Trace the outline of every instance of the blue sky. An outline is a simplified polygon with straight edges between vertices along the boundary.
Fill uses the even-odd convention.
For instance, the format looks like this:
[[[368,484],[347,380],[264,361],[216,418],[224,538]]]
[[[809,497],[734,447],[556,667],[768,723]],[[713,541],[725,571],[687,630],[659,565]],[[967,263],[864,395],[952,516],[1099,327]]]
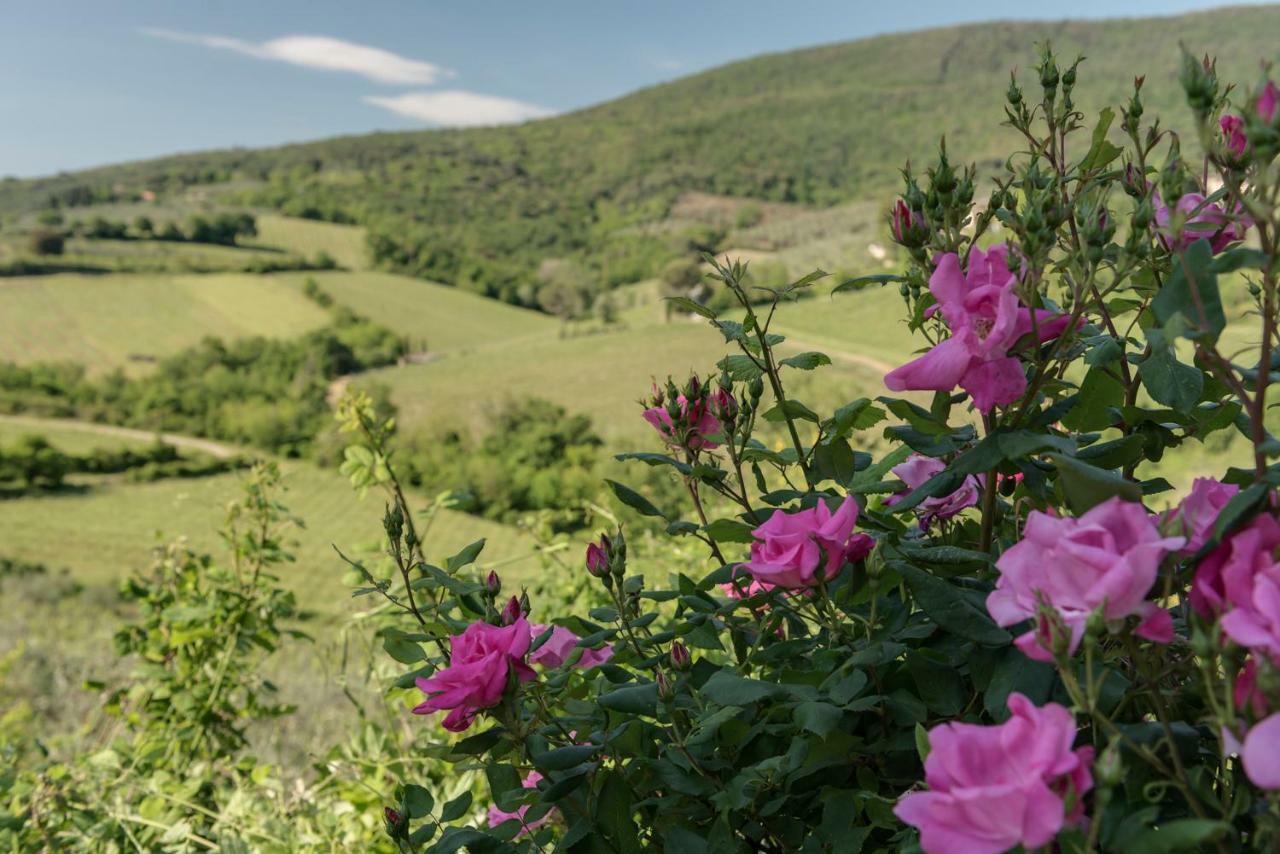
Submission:
[[[325,0],[120,0],[24,0],[7,8],[0,37],[0,175],[32,175],[176,152],[238,145],[259,146],[376,130],[516,121],[582,107],[655,83],[756,54],[901,30],[1002,18],[1060,18],[1068,4],[1071,17],[1168,14],[1222,5],[1198,0],[1076,0],[1069,4],[1040,0],[871,2],[727,0],[584,0],[416,2],[329,2]]]

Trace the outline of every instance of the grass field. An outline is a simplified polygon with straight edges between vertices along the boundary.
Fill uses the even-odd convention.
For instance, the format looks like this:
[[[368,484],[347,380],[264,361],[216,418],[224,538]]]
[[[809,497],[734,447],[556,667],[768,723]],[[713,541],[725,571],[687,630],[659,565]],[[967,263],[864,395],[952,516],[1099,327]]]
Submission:
[[[248,243],[256,245],[278,248],[312,260],[320,252],[328,253],[341,267],[351,270],[364,269],[367,265],[365,246],[365,228],[358,226],[338,224],[272,214],[259,214],[256,220],[258,235]]]
[[[239,474],[225,474],[207,478],[166,480],[149,483],[130,483],[117,479],[79,478],[69,488],[0,501],[0,555],[69,568],[77,579],[88,584],[115,582],[131,570],[146,567],[152,547],[183,535],[198,549],[221,553],[218,532],[227,503],[239,496]],[[346,569],[332,548],[335,544],[348,554],[369,555],[380,543],[383,504],[380,493],[372,492],[361,501],[341,475],[302,462],[283,465],[287,490],[281,499],[307,526],[295,532],[297,562],[279,573],[308,606],[327,611],[346,599],[348,587],[342,579]],[[531,541],[517,529],[464,514],[445,512],[435,521],[428,538],[428,559],[440,561],[470,542],[486,537],[485,563],[508,560],[531,554]],[[534,571],[535,560],[514,561],[503,572],[518,581],[521,574]],[[46,436],[61,447],[64,437],[55,432]]]
[[[526,394],[546,398],[570,410],[588,414],[605,441],[629,443],[648,438],[650,430],[639,417],[638,400],[649,393],[653,380],[664,381],[669,374],[681,383],[692,370],[704,375],[715,370],[716,363],[730,351],[716,332],[700,322],[676,320],[668,324],[637,325],[618,331],[567,338],[541,337],[469,354],[449,355],[428,364],[401,366],[371,373],[362,382],[387,384],[400,411],[399,423],[408,430],[442,423],[483,429],[489,410],[502,399]],[[843,403],[862,394],[879,393],[880,370],[852,358],[840,359],[833,350],[833,364],[814,375],[791,374],[799,389],[822,394],[814,405]]]
[[[275,278],[300,285],[308,278],[313,278],[340,303],[410,338],[416,348],[425,342],[427,350],[435,352],[467,351],[496,343],[504,343],[537,335],[554,335],[559,323],[547,315],[509,305],[452,288],[398,275],[374,272],[279,273]]]
[[[270,277],[243,274],[195,275],[122,275],[62,275],[0,279],[0,360],[24,363],[61,360],[82,363],[95,374],[121,366],[132,372],[145,372],[147,364],[130,356],[161,357],[191,345],[208,335],[233,338],[257,335],[292,337],[325,324],[326,313],[306,299],[293,284]]]

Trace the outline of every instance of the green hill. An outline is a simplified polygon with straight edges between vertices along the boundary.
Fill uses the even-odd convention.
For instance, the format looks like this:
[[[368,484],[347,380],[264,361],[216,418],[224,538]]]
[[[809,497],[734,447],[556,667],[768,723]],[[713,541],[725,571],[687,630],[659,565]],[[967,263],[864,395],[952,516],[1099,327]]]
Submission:
[[[278,209],[284,214],[365,225],[372,263],[521,303],[537,304],[538,264],[548,258],[572,259],[598,289],[655,275],[670,259],[719,239],[716,233],[636,228],[663,221],[681,193],[696,191],[822,207],[858,199],[884,201],[896,187],[896,171],[905,159],[928,159],[943,131],[956,158],[993,168],[1010,140],[999,128],[1008,69],[1032,65],[1035,42],[1050,38],[1062,55],[1086,54],[1076,101],[1088,112],[1123,99],[1134,75],[1149,75],[1146,104],[1175,127],[1187,127],[1176,80],[1180,41],[1195,51],[1217,54],[1225,76],[1250,80],[1260,60],[1280,57],[1280,7],[1250,7],[1155,19],[1041,23],[994,23],[894,35],[748,59],[564,116],[513,127],[366,135],[277,148],[193,154],[36,180],[0,182],[0,213],[30,212],[54,202],[64,205],[128,199],[148,189],[168,197],[194,185],[211,185],[229,201]]]

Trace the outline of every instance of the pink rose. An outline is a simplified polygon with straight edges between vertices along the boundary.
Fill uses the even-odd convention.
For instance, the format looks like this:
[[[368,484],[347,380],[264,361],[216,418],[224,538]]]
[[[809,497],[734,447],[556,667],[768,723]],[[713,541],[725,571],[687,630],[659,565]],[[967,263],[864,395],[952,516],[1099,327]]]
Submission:
[[[541,818],[528,824],[524,824],[524,819],[529,809],[529,805],[523,805],[513,812],[506,812],[502,810],[495,804],[491,804],[488,810],[488,825],[493,828],[509,820],[519,820],[523,826],[519,835],[531,833],[549,821],[553,813],[549,812]],[[533,770],[521,781],[524,789],[536,789],[543,776],[537,771]]]
[[[1071,749],[1076,736],[1075,720],[1069,710],[1053,702],[1037,709],[1027,697],[1015,692],[1007,697],[1011,717],[1003,724],[990,727],[956,722],[941,725],[929,731],[929,753],[924,765],[928,791],[907,793],[899,802],[894,813],[903,821],[921,830],[921,846],[926,854],[999,854],[1020,845],[1029,850],[1049,844],[1067,822],[1078,823],[1083,817],[1082,795],[1092,789],[1093,748]],[[1068,815],[1066,805],[1068,795],[1073,797],[1074,809]]]
[[[1247,525],[1234,532],[1198,564],[1189,597],[1193,609],[1204,619],[1211,620],[1234,604],[1249,601],[1254,579],[1276,566],[1275,554],[1280,545],[1280,522],[1268,514],[1260,514]]]
[[[1220,203],[1207,203],[1204,196],[1198,193],[1188,193],[1179,198],[1176,209],[1185,215],[1181,232],[1175,234],[1172,230],[1172,214],[1157,192],[1153,196],[1155,207],[1155,224],[1163,242],[1171,249],[1175,250],[1184,248],[1199,239],[1208,239],[1213,253],[1218,253],[1232,243],[1243,239],[1246,231],[1252,220],[1244,214],[1242,208],[1238,208],[1235,216],[1228,216]]]
[[[1251,728],[1245,738],[1243,745],[1242,757],[1246,774],[1253,783],[1263,789],[1272,790],[1280,789],[1280,712],[1267,718]]]
[[[1268,80],[1256,103],[1256,110],[1258,117],[1268,124],[1274,122],[1277,114],[1277,107],[1280,100],[1280,94],[1274,81]]]
[[[1161,515],[1161,521],[1171,526],[1171,532],[1183,535],[1188,540],[1179,554],[1185,556],[1196,554],[1211,539],[1214,525],[1223,508],[1240,491],[1237,486],[1225,484],[1211,478],[1198,478],[1193,481],[1191,490],[1178,506]]]
[[[845,561],[854,561],[866,556],[874,546],[872,538],[864,534],[854,534],[854,527],[858,517],[858,508],[855,498],[848,496],[833,515],[825,500],[819,500],[813,508],[792,513],[776,510],[767,521],[751,533],[756,540],[751,547],[751,559],[743,565],[757,581],[774,586],[792,589],[811,587],[818,583],[816,572],[821,567],[826,579],[834,578]]]
[[[1003,553],[996,565],[1001,575],[987,601],[988,611],[999,626],[1010,626],[1028,619],[1038,619],[1038,603],[1043,599],[1056,611],[1071,633],[1069,649],[1073,654],[1081,641],[1089,614],[1101,607],[1106,620],[1118,620],[1134,614],[1143,619],[1136,633],[1151,640],[1166,643],[1172,640],[1173,628],[1170,614],[1144,598],[1155,582],[1162,556],[1183,546],[1183,537],[1162,537],[1143,506],[1113,498],[1096,506],[1079,518],[1060,518],[1036,511],[1029,514],[1022,540]],[[1015,640],[1019,648],[1032,659],[1051,662],[1053,655],[1046,642],[1046,626],[1038,625]]]
[[[1237,157],[1243,155],[1247,147],[1247,139],[1244,133],[1244,122],[1240,116],[1232,115],[1225,115],[1220,118],[1219,125],[1229,151]]]
[[[982,485],[976,476],[967,476],[959,488],[945,496],[927,498],[915,508],[924,527],[929,527],[935,520],[952,518],[963,510],[978,504]],[[905,462],[891,469],[892,473],[905,483],[909,491],[913,491],[946,468],[946,462],[919,454],[912,454]],[[885,504],[890,506],[900,500],[902,495],[888,497]]]
[[[977,409],[984,412],[1018,400],[1027,386],[1021,362],[1009,352],[1020,339],[1033,331],[1032,312],[1022,305],[1014,289],[1018,279],[1007,267],[1008,248],[1000,244],[984,252],[975,248],[970,252],[968,273],[961,271],[959,258],[954,252],[942,256],[930,280],[930,290],[952,335],[932,348],[929,352],[885,375],[885,386],[893,391],[916,390],[949,391],[959,386],[969,392]],[[1058,336],[1064,331],[1070,318],[1044,310],[1035,311],[1035,327],[1040,343]]]
[[[655,389],[655,404],[644,410],[642,415],[663,437],[668,444],[693,450],[710,450],[719,447],[719,443],[708,438],[722,434],[724,429],[716,413],[731,413],[736,411],[736,402],[730,393],[722,389],[708,395],[699,395],[691,402],[685,394],[677,394],[676,401],[678,415],[675,421],[663,402],[659,392]],[[691,385],[695,390],[699,387],[696,377],[691,380]]]
[[[1225,603],[1225,612],[1220,620],[1224,633],[1237,644],[1269,657],[1273,661],[1280,661],[1280,563],[1276,559],[1275,535],[1280,529],[1280,523],[1270,516],[1259,516],[1250,526],[1238,532],[1205,561],[1212,568],[1205,571],[1204,585],[1198,585],[1202,572],[1198,570],[1193,589],[1199,586],[1204,604],[1220,589]],[[1230,554],[1221,562],[1210,562],[1226,545],[1231,547]],[[1220,564],[1216,579],[1209,574]],[[1216,590],[1213,581],[1221,585]]]
[[[577,647],[580,638],[570,630],[559,626],[538,625],[534,624],[531,631],[532,636],[536,638],[548,630],[552,631],[550,638],[530,654],[530,661],[551,668],[560,667],[566,662]],[[599,650],[585,649],[576,665],[579,669],[587,669],[608,661],[612,656],[612,650],[607,647]]]
[[[467,729],[480,711],[497,705],[502,700],[510,673],[514,672],[520,682],[530,681],[537,676],[524,660],[532,640],[529,623],[520,615],[510,626],[498,627],[482,622],[471,623],[460,635],[452,637],[452,654],[451,663],[428,678],[417,678],[416,685],[428,698],[412,710],[416,714],[427,714],[438,711],[451,710],[443,722],[444,728],[455,732]]]

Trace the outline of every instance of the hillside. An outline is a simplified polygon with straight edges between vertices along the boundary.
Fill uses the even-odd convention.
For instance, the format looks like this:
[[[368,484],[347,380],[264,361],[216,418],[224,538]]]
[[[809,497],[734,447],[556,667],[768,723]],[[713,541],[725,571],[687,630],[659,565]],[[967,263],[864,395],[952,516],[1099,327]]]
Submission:
[[[1175,84],[1180,44],[1219,56],[1224,75],[1248,80],[1259,57],[1279,57],[1280,7],[1229,9],[1169,18],[1091,22],[999,23],[900,34],[744,60],[571,114],[514,127],[367,135],[278,148],[193,154],[36,180],[0,182],[0,216],[38,210],[54,200],[63,205],[128,199],[150,188],[164,198],[206,185],[231,202],[278,209],[285,214],[365,225],[375,264],[525,304],[538,304],[539,266],[547,258],[572,259],[593,290],[654,276],[667,263],[709,244],[724,249],[714,228],[648,229],[635,226],[663,222],[681,192],[699,191],[821,208],[857,199],[883,201],[894,191],[901,161],[929,159],[943,131],[954,156],[991,170],[1005,141],[997,128],[1009,69],[1033,64],[1033,43],[1050,38],[1062,55],[1086,54],[1076,100],[1087,113],[1123,98],[1134,75],[1148,74],[1147,106],[1184,130],[1186,112]]]

